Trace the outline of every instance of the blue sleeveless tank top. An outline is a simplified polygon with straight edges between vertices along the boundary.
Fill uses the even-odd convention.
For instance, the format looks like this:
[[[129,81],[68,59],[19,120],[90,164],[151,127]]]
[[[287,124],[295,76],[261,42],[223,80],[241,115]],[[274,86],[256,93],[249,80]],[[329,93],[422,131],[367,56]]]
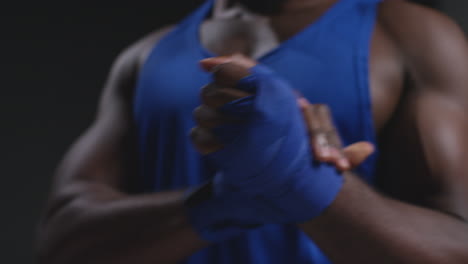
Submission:
[[[141,71],[137,85],[134,104],[134,114],[137,125],[139,146],[139,175],[146,183],[146,192],[154,192],[180,189],[201,184],[214,175],[203,163],[201,158],[192,145],[188,136],[190,130],[195,124],[192,117],[192,112],[200,103],[199,96],[200,88],[210,82],[210,76],[201,70],[198,63],[202,59],[215,56],[202,47],[199,37],[199,28],[204,19],[208,16],[214,1],[210,0],[183,21],[157,44]],[[261,63],[273,69],[289,82],[313,103],[323,103],[330,106],[338,130],[345,145],[365,140],[375,143],[375,132],[373,127],[369,87],[368,65],[371,36],[374,28],[379,0],[340,0],[315,22],[302,31],[259,59]],[[217,244],[198,252],[183,263],[189,264],[238,264],[331,263],[312,241],[293,225],[266,225],[231,240]],[[371,184],[374,176],[375,155],[358,168],[358,173]]]

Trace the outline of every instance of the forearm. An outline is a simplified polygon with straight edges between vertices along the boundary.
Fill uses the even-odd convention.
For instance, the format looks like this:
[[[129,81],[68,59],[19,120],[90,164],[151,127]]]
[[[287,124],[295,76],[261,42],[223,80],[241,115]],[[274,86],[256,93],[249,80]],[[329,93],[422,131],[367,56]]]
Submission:
[[[415,206],[387,198],[374,191],[355,176],[350,174],[345,176],[345,185],[335,201],[321,216],[309,222],[299,225],[335,263],[455,263],[468,263],[468,225],[453,217],[436,211]]]
[[[186,216],[183,196],[183,192],[171,192],[134,196],[128,196],[105,189],[78,196],[64,205],[42,225],[39,243],[41,247],[42,263],[141,263],[177,263],[207,245],[207,243],[201,240],[191,226]]]

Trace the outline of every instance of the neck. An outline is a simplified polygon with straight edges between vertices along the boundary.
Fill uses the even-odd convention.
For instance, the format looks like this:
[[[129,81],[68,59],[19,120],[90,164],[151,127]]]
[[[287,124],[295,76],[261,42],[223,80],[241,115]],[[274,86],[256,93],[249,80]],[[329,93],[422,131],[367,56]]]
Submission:
[[[340,0],[287,0],[284,5],[282,9],[282,11],[280,15],[292,14],[305,13],[314,13],[321,12],[325,9],[326,9],[335,3],[339,1]],[[346,1],[350,1],[348,0],[343,0]]]
[[[281,41],[288,39],[302,30],[315,21],[321,16],[334,4],[340,0],[288,0],[282,10],[282,12],[276,15],[270,16],[270,23],[272,27]],[[345,2],[350,0],[341,0]]]
[[[285,0],[280,12],[270,15],[263,15],[262,17],[266,18],[279,41],[283,41],[298,33],[316,20],[330,8],[334,4],[340,0],[289,0]],[[216,0],[219,1],[226,1],[225,3],[229,6],[237,3],[241,0]],[[340,1],[351,1],[349,0],[342,0]]]

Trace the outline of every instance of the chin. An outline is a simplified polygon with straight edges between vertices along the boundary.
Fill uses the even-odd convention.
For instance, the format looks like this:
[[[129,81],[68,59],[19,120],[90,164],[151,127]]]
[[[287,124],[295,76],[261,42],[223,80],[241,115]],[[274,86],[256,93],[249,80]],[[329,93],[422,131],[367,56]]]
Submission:
[[[287,1],[288,0],[237,0],[235,1],[241,4],[249,10],[255,13],[257,13],[263,15],[274,15],[280,13],[284,5]]]

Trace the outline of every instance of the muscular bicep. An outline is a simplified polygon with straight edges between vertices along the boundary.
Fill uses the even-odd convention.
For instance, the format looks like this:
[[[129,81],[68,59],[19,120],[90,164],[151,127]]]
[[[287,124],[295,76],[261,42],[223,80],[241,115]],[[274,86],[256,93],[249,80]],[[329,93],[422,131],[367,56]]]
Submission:
[[[434,198],[434,203],[446,210],[464,217],[468,220],[468,207],[466,203],[468,199],[468,74],[468,47],[465,35],[455,23],[443,15],[434,15],[432,29],[431,38],[426,41],[427,45],[414,54],[409,60],[409,69],[414,81],[415,95],[410,103],[415,105],[409,108],[414,114],[414,120],[421,143],[422,149],[429,171],[440,185],[441,192]]]
[[[458,103],[444,93],[429,89],[412,87],[409,93],[404,97],[396,114],[389,124],[381,139],[381,158],[378,173],[378,184],[380,189],[392,197],[414,204],[461,216],[467,217],[468,183],[467,159],[468,155],[468,119],[466,115],[466,107]]]
[[[134,146],[131,110],[132,92],[134,90],[136,65],[132,54],[128,51],[122,54],[116,61],[113,66],[103,91],[95,120],[92,124],[72,146],[68,151],[58,167],[54,182],[54,192],[61,191],[76,183],[90,183],[101,184],[116,188],[120,188],[124,179],[124,174],[128,167],[132,165],[131,156]]]
[[[142,66],[151,50],[154,46],[172,27],[167,27],[150,34],[125,50],[114,62],[101,96],[96,118],[92,124],[70,148],[59,165],[54,177],[52,190],[49,201],[46,215],[50,215],[79,196],[86,195],[91,195],[95,198],[104,199],[119,197],[123,193],[134,192],[139,186],[136,167],[137,152],[136,147],[136,138],[133,117],[133,99],[138,71]]]
[[[434,206],[443,210],[462,216],[468,220],[468,207],[466,203],[468,200],[468,157],[468,106],[455,102],[451,97],[441,93],[428,91],[421,94],[416,97],[413,102],[414,119],[424,158],[428,169],[434,184],[438,184],[437,188],[431,187],[437,191],[432,193],[433,197],[427,197],[427,200]]]
[[[402,1],[389,1],[383,13],[387,28],[398,45],[405,60],[405,67],[408,79],[405,96],[402,101],[382,140],[384,148],[380,184],[382,188],[396,198],[417,204],[456,214],[468,219],[468,208],[466,204],[468,197],[468,116],[468,45],[463,31],[448,17],[435,11]],[[406,26],[401,28],[403,22]],[[395,14],[399,19],[394,19]]]
[[[53,179],[52,188],[44,215],[44,221],[53,217],[78,198],[84,195],[102,196],[102,198],[114,197],[125,190],[123,184],[127,178],[127,173],[133,165],[132,160],[126,157],[132,157],[134,146],[134,141],[131,112],[131,96],[135,83],[135,56],[132,51],[128,50],[117,59],[113,66],[103,91],[95,120],[92,124],[74,143],[69,149],[58,166]]]

